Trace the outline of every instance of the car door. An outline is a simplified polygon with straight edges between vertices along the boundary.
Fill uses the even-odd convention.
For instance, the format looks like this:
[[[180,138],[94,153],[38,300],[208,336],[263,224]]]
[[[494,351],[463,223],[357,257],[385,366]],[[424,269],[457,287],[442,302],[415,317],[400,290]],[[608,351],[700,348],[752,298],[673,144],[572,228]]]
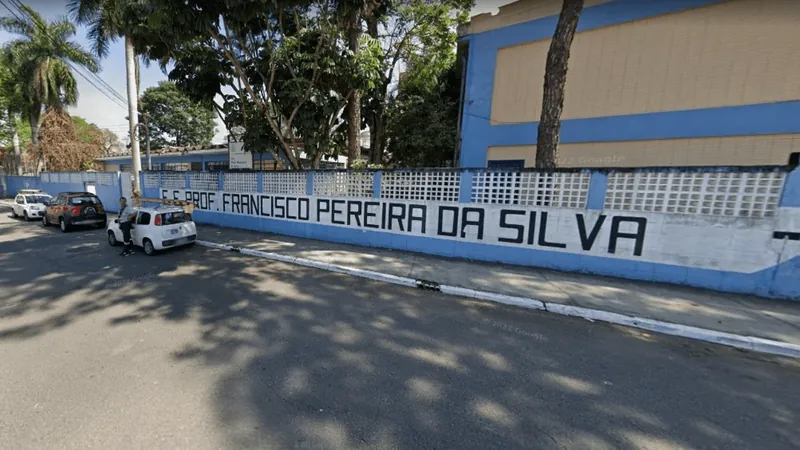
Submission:
[[[143,239],[147,237],[147,233],[150,228],[151,218],[151,214],[148,212],[144,212],[140,211],[137,216],[134,226],[131,231],[131,237],[134,245],[138,246],[142,246]]]
[[[59,194],[48,204],[45,210],[45,214],[48,222],[53,223],[56,219],[56,217],[60,214],[61,210],[61,205],[63,204],[64,196],[61,194]]]
[[[17,195],[14,202],[12,206],[13,211],[15,215],[19,216],[23,215],[24,209],[24,196],[22,195]]]

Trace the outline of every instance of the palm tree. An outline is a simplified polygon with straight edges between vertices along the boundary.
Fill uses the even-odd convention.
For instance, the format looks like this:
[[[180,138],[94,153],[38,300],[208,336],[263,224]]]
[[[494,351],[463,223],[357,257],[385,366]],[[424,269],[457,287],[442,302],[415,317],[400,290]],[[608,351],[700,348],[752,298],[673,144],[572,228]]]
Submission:
[[[41,114],[41,107],[61,107],[75,105],[78,96],[76,80],[71,71],[71,64],[76,64],[96,73],[99,67],[95,58],[78,44],[70,41],[76,31],[74,25],[65,19],[48,23],[35,11],[23,4],[22,8],[27,17],[23,19],[5,17],[0,19],[0,28],[22,35],[22,38],[7,43],[3,48],[2,57],[24,99],[28,101],[32,114]],[[37,102],[40,109],[35,108]]]
[[[18,94],[23,99],[20,112],[30,120],[33,147],[37,148],[39,123],[43,108],[55,107],[60,109],[76,104],[78,96],[77,83],[72,70],[72,63],[96,73],[100,68],[95,58],[78,44],[70,40],[76,33],[76,27],[66,19],[47,22],[36,11],[25,5],[21,5],[25,18],[9,17],[0,18],[0,28],[22,36],[3,47],[3,63],[10,69]]]
[[[69,0],[68,7],[73,18],[80,24],[85,24],[89,26],[88,38],[92,41],[92,48],[97,57],[104,58],[108,53],[109,44],[120,38],[124,39],[125,44],[129,122],[129,127],[131,135],[131,147],[133,170],[134,190],[140,193],[139,180],[139,173],[141,169],[141,163],[139,153],[139,140],[135,138],[135,131],[138,127],[139,62],[135,55],[133,41],[131,37],[126,31],[125,13],[132,0]]]

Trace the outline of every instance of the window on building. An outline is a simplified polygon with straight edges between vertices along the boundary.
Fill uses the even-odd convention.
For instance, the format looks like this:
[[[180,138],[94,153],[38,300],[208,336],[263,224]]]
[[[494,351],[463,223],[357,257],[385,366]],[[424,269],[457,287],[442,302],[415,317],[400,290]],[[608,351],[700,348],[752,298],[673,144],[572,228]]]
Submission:
[[[524,168],[525,164],[525,160],[489,160],[486,168],[493,169],[515,169]]]
[[[160,170],[171,171],[188,171],[190,168],[190,163],[163,163],[162,165],[162,169]]]
[[[119,167],[119,171],[122,172],[132,172],[132,165],[130,164],[120,164]]]
[[[219,161],[217,162],[207,162],[206,165],[206,170],[209,171],[215,171],[228,170],[230,164],[226,161]]]
[[[254,170],[270,171],[277,170],[284,170],[285,168],[283,161],[269,160],[254,160],[253,165]]]
[[[203,171],[202,162],[191,162],[190,165],[190,170],[193,171]]]

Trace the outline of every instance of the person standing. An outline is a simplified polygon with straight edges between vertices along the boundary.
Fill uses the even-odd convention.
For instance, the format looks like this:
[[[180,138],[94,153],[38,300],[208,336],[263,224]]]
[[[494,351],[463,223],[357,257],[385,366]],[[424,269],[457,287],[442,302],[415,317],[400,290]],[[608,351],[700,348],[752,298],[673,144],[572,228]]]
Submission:
[[[131,235],[131,231],[136,215],[136,211],[131,207],[127,205],[127,199],[121,196],[120,200],[119,225],[123,235],[123,240],[125,247],[119,255],[122,256],[126,256],[133,253],[133,248]]]

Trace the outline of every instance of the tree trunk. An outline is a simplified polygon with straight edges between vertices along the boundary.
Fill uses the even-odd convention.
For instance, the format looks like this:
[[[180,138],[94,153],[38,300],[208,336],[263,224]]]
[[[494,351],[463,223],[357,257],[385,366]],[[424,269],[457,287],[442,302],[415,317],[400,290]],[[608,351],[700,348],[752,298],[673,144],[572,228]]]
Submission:
[[[139,139],[137,138],[138,118],[138,98],[136,90],[136,58],[132,39],[126,35],[125,38],[125,47],[126,65],[129,126],[130,139],[131,143],[132,169],[133,184],[135,194],[141,195],[140,178],[141,166],[141,162],[139,146]]]
[[[39,125],[41,113],[34,108],[31,111],[29,120],[31,131],[31,142],[32,154],[36,156],[36,175],[42,171],[44,156],[39,147],[39,138],[38,140]]]
[[[348,101],[347,109],[348,133],[348,158],[347,167],[349,168],[355,160],[360,158],[361,147],[360,142],[361,120],[361,91],[356,88]],[[352,10],[348,22],[349,27],[348,34],[348,45],[354,56],[359,54],[359,43],[362,32],[361,25],[361,8]]]
[[[571,47],[581,13],[584,6],[584,0],[563,0],[562,9],[550,47],[547,57],[544,84],[541,115],[538,127],[536,162],[536,168],[555,168],[557,164],[561,124],[560,120],[564,102],[566,78]]]
[[[370,122],[371,143],[370,147],[370,164],[382,164],[385,146],[386,115],[384,106],[380,106],[373,114],[372,120]]]

